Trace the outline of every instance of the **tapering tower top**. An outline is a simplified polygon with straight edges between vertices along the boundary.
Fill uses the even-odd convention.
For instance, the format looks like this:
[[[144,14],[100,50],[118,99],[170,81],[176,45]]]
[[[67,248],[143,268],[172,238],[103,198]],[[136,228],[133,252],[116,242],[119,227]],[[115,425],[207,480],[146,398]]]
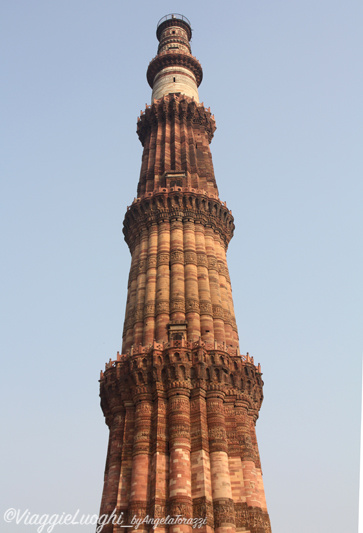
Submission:
[[[203,75],[202,68],[199,62],[191,53],[190,41],[192,34],[191,26],[189,21],[185,16],[178,14],[170,14],[165,16],[158,22],[156,34],[159,41],[157,56],[150,63],[147,72],[147,79],[150,86],[153,90],[152,95],[152,101],[160,98],[168,94],[180,93],[193,98],[199,103],[198,87],[202,80]]]

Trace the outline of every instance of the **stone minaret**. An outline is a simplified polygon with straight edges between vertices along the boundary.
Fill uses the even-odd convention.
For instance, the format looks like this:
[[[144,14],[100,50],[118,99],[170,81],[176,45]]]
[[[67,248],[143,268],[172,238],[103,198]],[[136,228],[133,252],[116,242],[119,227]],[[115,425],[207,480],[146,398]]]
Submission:
[[[202,79],[202,66],[191,53],[190,42],[192,32],[190,22],[182,15],[167,15],[157,26],[158,53],[148,66],[147,78],[152,90],[152,100],[138,120],[137,132],[143,147],[142,163],[136,198],[127,210],[123,231],[132,256],[128,287],[122,353],[108,362],[100,380],[101,405],[110,431],[100,514],[123,516],[123,525],[135,523],[135,518],[147,520],[139,525],[138,531],[152,531],[151,519],[160,520],[155,529],[156,533],[192,533],[193,525],[202,523],[200,533],[270,532],[255,427],[263,397],[260,365],[255,366],[253,358],[240,352],[226,253],[234,228],[232,213],[219,198],[209,146],[216,128],[214,117],[198,98],[198,87]],[[118,525],[110,523],[102,529],[103,533],[126,531]]]

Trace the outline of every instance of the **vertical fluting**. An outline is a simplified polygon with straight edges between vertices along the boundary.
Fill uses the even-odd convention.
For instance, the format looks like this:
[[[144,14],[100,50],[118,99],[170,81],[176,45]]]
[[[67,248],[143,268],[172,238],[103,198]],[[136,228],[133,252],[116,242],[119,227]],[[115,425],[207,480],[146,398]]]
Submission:
[[[146,228],[142,228],[140,236],[140,250],[138,266],[138,272],[136,288],[135,322],[134,327],[134,333],[133,344],[137,345],[142,343],[143,339],[144,321],[144,308],[145,300],[146,278],[148,251],[148,232]]]
[[[189,170],[190,168],[189,156],[188,135],[187,123],[186,110],[186,105],[183,105],[181,109],[180,130],[180,140],[181,146],[180,150],[181,156],[181,168],[188,172],[188,180],[187,185],[190,186]]]
[[[136,302],[137,282],[139,264],[140,248],[140,242],[138,237],[133,250],[132,257],[132,263],[130,271],[129,282],[128,298],[127,302],[125,319],[124,332],[124,340],[122,350],[123,353],[125,353],[129,350],[133,343],[134,329],[135,306]]]
[[[238,399],[235,403],[235,413],[236,433],[237,439],[240,444],[240,447],[238,461],[238,474],[235,475],[238,476],[238,484],[236,487],[233,497],[235,504],[235,506],[238,510],[238,506],[244,505],[247,501],[245,483],[243,477],[243,461],[245,458],[244,445],[246,432],[244,424],[244,420],[246,415],[246,403]],[[247,526],[247,522],[246,519],[242,521],[242,527]],[[237,458],[235,460],[237,463]]]
[[[121,458],[124,424],[124,414],[121,406],[113,409],[109,439],[109,450],[107,459],[108,465],[108,473],[104,489],[104,495],[100,514],[110,515],[116,509],[117,503],[117,496],[121,465]],[[105,528],[106,533],[112,533],[112,523],[108,529]]]
[[[160,109],[158,114],[160,119],[157,122],[156,128],[157,128],[156,142],[155,157],[155,166],[154,170],[155,174],[155,179],[162,174],[164,166],[163,157],[165,142],[165,135],[164,126],[162,118],[162,112]],[[159,185],[156,182],[155,185]]]
[[[156,291],[156,307],[155,311],[156,317],[156,339],[158,342],[167,341],[167,325],[169,321],[170,278],[170,222],[166,220],[159,222],[158,233],[158,245],[157,268]]]
[[[228,297],[230,314],[232,325],[231,323],[232,331],[232,344],[234,348],[237,348],[239,342],[234,308],[233,300],[231,283],[228,268],[226,253],[226,246],[219,235],[219,238],[218,236],[220,255],[222,268],[223,270],[222,275],[224,275],[226,282],[226,286]]]
[[[150,489],[149,480],[150,458],[151,425],[152,407],[152,399],[149,393],[142,392],[135,395],[134,400],[136,405],[135,410],[135,426],[133,452],[131,486],[128,514],[129,521],[135,516],[143,519],[148,513],[148,506]],[[137,531],[146,531],[148,528],[147,524],[141,524]]]
[[[208,226],[205,230],[205,236],[206,250],[208,261],[208,266],[210,289],[211,297],[213,308],[213,318],[215,335],[215,339],[219,342],[226,342],[226,331],[224,319],[224,312],[226,305],[225,298],[222,300],[223,289],[220,283],[220,279],[218,271],[218,265],[216,255],[213,229]]]
[[[169,453],[170,457],[169,470],[169,502],[170,516],[175,517],[182,514],[186,519],[192,518],[191,476],[190,453],[190,413],[189,390],[181,388],[168,390],[168,414],[169,436]],[[169,526],[169,533],[191,533],[192,529],[191,525],[187,524],[175,524]]]
[[[235,514],[236,524],[236,531],[243,531],[240,517],[245,500],[244,498],[243,483],[242,464],[241,460],[239,435],[237,429],[236,413],[237,409],[233,398],[229,397],[226,402],[225,407],[225,417],[228,442],[228,455],[230,478],[231,482],[232,496]]]
[[[156,223],[154,223],[149,228],[148,256],[147,263],[146,284],[146,288],[144,312],[144,332],[143,345],[149,345],[155,338],[155,307],[156,291],[157,269],[158,234],[158,227]]]
[[[110,431],[109,432],[109,436],[105,467],[104,478],[102,497],[101,501],[100,510],[100,516],[101,514],[102,516],[105,505],[107,497],[108,473],[109,475],[109,461],[111,445],[111,431]],[[106,424],[108,425],[109,429],[110,430],[110,421],[109,417],[106,417]]]
[[[209,342],[214,342],[215,337],[213,319],[213,310],[211,298],[208,268],[208,260],[206,252],[205,242],[204,227],[200,224],[195,224],[195,236],[197,257],[198,267],[197,265],[198,279],[198,291],[200,311],[200,318],[201,336],[204,341]]]
[[[131,486],[132,464],[133,443],[134,435],[134,422],[135,410],[133,402],[129,400],[124,400],[125,414],[125,422],[121,458],[121,466],[120,473],[117,496],[117,509],[118,513],[123,513],[125,520],[127,519],[127,513],[129,502]],[[115,530],[124,531],[120,523],[120,528]]]
[[[171,320],[185,320],[185,307],[184,284],[184,262],[183,239],[183,224],[180,218],[174,218],[171,222],[170,245],[170,316]]]
[[[153,123],[151,128],[150,137],[150,142],[149,157],[148,166],[146,174],[146,181],[144,190],[142,191],[143,193],[148,192],[153,190],[154,186],[154,173],[156,153],[156,142],[158,130],[158,123]]]
[[[225,339],[228,346],[233,346],[234,342],[233,332],[232,325],[232,319],[230,309],[230,299],[228,291],[225,270],[225,263],[223,258],[223,254],[221,250],[221,246],[219,238],[217,234],[213,234],[215,255],[217,261],[217,265],[219,277],[219,283],[221,291],[221,296],[224,315],[224,319]]]
[[[165,133],[164,152],[163,157],[164,167],[164,171],[170,170],[172,168],[171,165],[171,123],[170,116],[166,108],[164,111],[164,125]]]
[[[185,312],[186,312],[188,339],[195,342],[200,336],[200,320],[199,311],[198,282],[197,259],[195,240],[195,226],[193,221],[186,220],[184,223],[184,247],[185,269]]]
[[[207,392],[207,413],[209,437],[210,459],[212,486],[212,491],[214,514],[214,527],[216,533],[231,533],[235,531],[235,523],[234,508],[232,496],[231,480],[229,471],[228,450],[223,401],[225,393],[221,391],[213,391],[211,390]]]
[[[148,166],[149,168],[150,148],[152,140],[151,137],[151,132],[149,132],[144,141],[144,148],[142,158],[142,162],[141,166],[139,182],[137,191],[137,195],[140,196],[145,193],[145,189],[146,187],[145,182]]]
[[[191,392],[191,468],[193,511],[193,516],[197,518],[207,518],[207,523],[199,529],[200,533],[206,533],[213,523],[213,510],[211,480],[207,418],[206,401],[206,392],[201,388],[195,389]]]
[[[267,509],[265,494],[260,461],[258,446],[255,428],[255,418],[251,416],[249,422],[250,420],[250,432],[252,444],[255,454],[255,471],[254,469],[255,477],[255,488],[254,492],[255,506],[260,508],[266,513]]]
[[[174,168],[177,170],[184,170],[184,167],[181,166],[181,145],[180,140],[181,138],[179,112],[179,104],[175,104],[177,105],[177,111],[174,115],[174,125],[173,123],[174,131],[174,136],[173,140],[174,148]]]
[[[155,519],[164,519],[167,515],[167,505],[169,478],[168,430],[167,427],[167,400],[166,393],[162,391],[158,391],[154,401],[154,410],[152,420],[152,465],[150,481],[151,490],[150,495],[150,512]],[[156,527],[154,531],[158,533],[161,531],[165,531],[164,527]]]

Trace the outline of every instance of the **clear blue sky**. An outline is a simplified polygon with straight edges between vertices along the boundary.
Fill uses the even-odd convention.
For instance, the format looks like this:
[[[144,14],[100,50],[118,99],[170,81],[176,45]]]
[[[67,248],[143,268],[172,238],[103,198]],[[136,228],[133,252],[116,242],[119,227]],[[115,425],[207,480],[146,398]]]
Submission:
[[[142,150],[135,132],[137,116],[151,97],[145,69],[157,50],[156,23],[166,13],[181,12],[191,20],[193,29],[192,50],[205,70],[199,98],[214,112],[218,128],[211,146],[220,196],[234,213],[236,229],[228,254],[241,348],[261,363],[266,393],[257,427],[268,507],[274,533],[343,533],[357,530],[362,338],[362,128],[363,120],[362,45],[363,9],[361,1],[296,0],[145,2],[78,0],[3,0],[0,5],[1,93],[1,303],[2,485],[0,527],[5,532],[35,531],[35,527],[5,525],[1,516],[8,506],[41,513],[99,512],[108,434],[98,400],[99,370],[120,348],[130,256],[121,231],[125,210],[136,194]],[[94,527],[61,527],[54,531],[93,532]]]

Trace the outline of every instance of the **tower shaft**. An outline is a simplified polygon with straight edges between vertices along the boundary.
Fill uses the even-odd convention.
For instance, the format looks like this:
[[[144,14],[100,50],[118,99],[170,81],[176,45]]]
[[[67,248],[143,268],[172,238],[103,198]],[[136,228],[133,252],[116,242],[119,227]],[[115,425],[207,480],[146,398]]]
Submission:
[[[128,209],[124,221],[124,235],[132,256],[129,278],[122,349],[115,360],[110,360],[100,378],[101,404],[110,432],[100,514],[111,515],[114,509],[119,520],[141,531],[152,531],[152,520],[157,532],[190,533],[197,524],[201,533],[267,533],[271,531],[266,505],[255,427],[263,397],[260,365],[256,366],[252,357],[240,354],[238,336],[226,252],[234,230],[233,215],[219,198],[209,145],[215,130],[214,116],[199,102],[198,87],[202,79],[202,68],[190,50],[191,29],[189,21],[181,15],[169,15],[160,21],[157,30],[159,42],[158,54],[148,66],[147,78],[153,90],[152,101],[138,119],[137,132],[143,147],[142,163],[136,198]],[[108,533],[124,530],[120,525],[109,523],[102,530]]]

